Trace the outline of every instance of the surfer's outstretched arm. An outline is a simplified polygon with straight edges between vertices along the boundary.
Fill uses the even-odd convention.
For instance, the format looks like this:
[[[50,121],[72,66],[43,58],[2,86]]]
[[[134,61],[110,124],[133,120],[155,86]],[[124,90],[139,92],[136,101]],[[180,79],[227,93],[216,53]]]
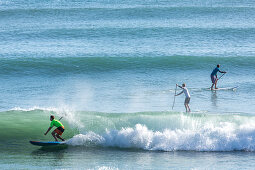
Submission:
[[[174,95],[177,96],[183,93],[183,92],[184,91],[180,92],[181,93]]]
[[[228,73],[225,71],[218,71],[221,73]]]
[[[176,84],[179,88],[183,89],[183,87],[177,84]]]
[[[47,134],[51,129],[53,127],[49,127],[48,130],[43,134],[46,135],[47,135]]]
[[[184,87],[181,86],[177,84],[175,85],[182,89],[184,89],[185,85],[184,83]],[[180,93],[175,95],[176,96],[180,95],[184,92],[183,91],[181,92]]]

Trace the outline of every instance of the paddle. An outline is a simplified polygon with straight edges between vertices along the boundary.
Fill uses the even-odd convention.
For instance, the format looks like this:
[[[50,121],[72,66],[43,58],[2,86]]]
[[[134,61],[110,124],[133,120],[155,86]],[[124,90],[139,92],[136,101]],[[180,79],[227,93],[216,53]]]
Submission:
[[[62,118],[67,117],[67,114],[66,113],[62,113],[65,114],[58,119],[61,120]]]
[[[227,73],[223,73],[218,79],[219,80]]]
[[[176,85],[175,92],[174,99],[172,107],[172,111],[173,110],[175,102],[176,93],[177,87],[177,83]]]

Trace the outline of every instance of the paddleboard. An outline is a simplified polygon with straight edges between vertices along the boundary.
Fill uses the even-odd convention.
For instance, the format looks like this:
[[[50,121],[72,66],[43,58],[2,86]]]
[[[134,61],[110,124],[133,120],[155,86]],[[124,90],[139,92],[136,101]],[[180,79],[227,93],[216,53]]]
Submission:
[[[46,142],[36,141],[28,141],[32,144],[38,146],[53,146],[62,145],[66,143],[64,142],[50,141]]]
[[[233,91],[237,89],[239,87],[237,86],[235,87],[229,87],[221,88],[213,89],[215,88],[211,89],[212,88],[207,88],[206,90],[218,91],[219,90],[232,90]]]

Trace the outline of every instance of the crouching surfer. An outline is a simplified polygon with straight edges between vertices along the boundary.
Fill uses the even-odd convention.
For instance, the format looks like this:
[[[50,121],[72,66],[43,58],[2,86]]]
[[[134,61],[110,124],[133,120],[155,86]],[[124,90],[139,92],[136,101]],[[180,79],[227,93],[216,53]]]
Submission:
[[[48,135],[46,134],[51,130],[53,126],[54,126],[58,127],[51,133],[55,140],[56,141],[58,141],[57,138],[61,139],[63,142],[64,140],[61,136],[63,133],[65,129],[64,128],[63,124],[58,120],[57,121],[53,115],[50,116],[50,122],[51,120],[50,126],[44,135]]]

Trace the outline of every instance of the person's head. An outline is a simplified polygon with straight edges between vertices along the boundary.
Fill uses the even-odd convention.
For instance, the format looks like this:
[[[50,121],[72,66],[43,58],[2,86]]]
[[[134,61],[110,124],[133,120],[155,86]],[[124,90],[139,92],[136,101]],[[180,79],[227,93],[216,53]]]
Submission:
[[[220,65],[220,64],[218,64],[217,66],[219,69]]]
[[[185,87],[187,85],[184,83],[183,82],[182,87]]]
[[[55,117],[52,115],[50,117],[51,122],[53,120],[54,120]]]

